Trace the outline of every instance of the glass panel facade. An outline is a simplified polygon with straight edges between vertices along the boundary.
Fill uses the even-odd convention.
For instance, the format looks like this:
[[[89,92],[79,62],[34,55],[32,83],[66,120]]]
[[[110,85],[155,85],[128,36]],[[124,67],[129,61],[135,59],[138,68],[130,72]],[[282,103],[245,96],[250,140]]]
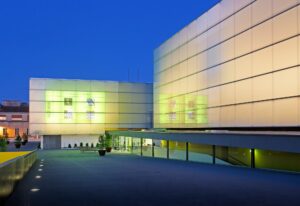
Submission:
[[[206,145],[191,143],[189,143],[189,161],[197,162],[206,163],[212,164],[213,162],[213,147],[210,145]]]
[[[247,167],[251,167],[251,150],[246,148],[226,147],[220,146],[216,146],[216,164],[227,165],[234,165]]]
[[[185,160],[186,160],[186,144],[185,142],[169,141],[169,155],[170,159]]]
[[[152,148],[153,143],[152,139],[143,139],[143,143],[142,152],[143,156],[150,157],[152,157],[153,151],[153,146]]]
[[[53,79],[31,79],[30,84],[30,129],[32,134],[48,135],[55,134],[69,135],[76,134],[98,134],[106,130],[124,128],[152,128],[152,84],[107,82],[101,81],[67,80]]]
[[[167,142],[164,140],[153,140],[154,148],[154,157],[161,158],[167,158]]]
[[[299,162],[300,158],[300,154],[298,153],[277,152],[273,151],[263,150],[256,149],[255,152],[255,167],[258,168],[272,169],[279,170],[286,170],[291,171],[300,172],[300,166]]]
[[[300,4],[298,0],[253,0],[241,1],[223,0],[179,32],[155,50],[154,99],[154,128],[193,128],[236,127],[295,126],[300,126],[300,120],[298,112],[300,105],[299,99],[299,67],[300,47],[299,34],[300,30],[299,23]],[[278,119],[278,114],[284,110],[288,108],[292,111],[297,111],[291,118]],[[250,110],[250,114],[244,112],[245,104]],[[286,99],[286,102],[279,102],[279,99]],[[196,112],[199,108],[202,112]],[[293,98],[292,102],[287,100]],[[228,119],[229,114],[232,118]]]

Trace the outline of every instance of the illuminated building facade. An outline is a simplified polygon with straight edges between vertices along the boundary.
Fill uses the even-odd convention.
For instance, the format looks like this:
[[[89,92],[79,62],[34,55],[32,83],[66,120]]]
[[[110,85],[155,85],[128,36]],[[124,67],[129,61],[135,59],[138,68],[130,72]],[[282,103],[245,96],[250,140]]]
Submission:
[[[67,147],[70,143],[73,148],[73,144],[87,143],[96,145],[99,135],[107,130],[130,129],[144,129],[152,127],[152,110],[153,102],[152,84],[138,83],[128,83],[104,81],[68,80],[56,79],[30,79],[30,133],[33,135],[40,135],[43,139],[42,143],[44,148],[52,148]]]
[[[299,64],[300,58],[300,9],[299,0],[222,0],[208,11],[192,22],[155,50],[154,115],[154,128],[249,128],[298,127],[300,123],[300,88]]]
[[[6,100],[8,101],[3,101],[0,105],[0,136],[5,136],[10,138],[14,138],[18,136],[18,135],[23,136],[23,134],[28,134],[29,122],[29,106],[27,103],[23,103],[16,101],[10,101]]]

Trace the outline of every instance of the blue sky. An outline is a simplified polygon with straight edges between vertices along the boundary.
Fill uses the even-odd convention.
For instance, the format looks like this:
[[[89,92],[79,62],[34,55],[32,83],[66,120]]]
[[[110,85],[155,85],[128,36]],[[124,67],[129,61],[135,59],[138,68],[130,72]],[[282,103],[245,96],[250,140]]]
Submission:
[[[130,71],[130,81],[153,82],[153,50],[171,36],[219,1],[220,0],[153,0],[149,1],[133,0],[113,0],[107,1],[97,0],[8,0],[0,2],[0,67],[1,75],[0,100],[9,99],[28,101],[29,77],[90,79],[128,81],[128,71]]]

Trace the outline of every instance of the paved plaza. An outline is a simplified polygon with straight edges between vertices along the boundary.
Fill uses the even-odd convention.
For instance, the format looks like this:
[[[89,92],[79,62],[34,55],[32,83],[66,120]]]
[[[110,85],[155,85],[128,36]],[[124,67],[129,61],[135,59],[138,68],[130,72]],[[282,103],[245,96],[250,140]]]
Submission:
[[[5,204],[9,206],[22,206],[29,205],[33,206],[88,205],[181,205],[244,205],[300,205],[300,174],[277,172],[234,167],[203,164],[181,161],[150,158],[119,154],[109,154],[104,157],[99,157],[97,153],[91,152],[82,153],[76,150],[57,150],[55,151],[38,151],[39,158],[31,170],[17,186],[15,191]]]

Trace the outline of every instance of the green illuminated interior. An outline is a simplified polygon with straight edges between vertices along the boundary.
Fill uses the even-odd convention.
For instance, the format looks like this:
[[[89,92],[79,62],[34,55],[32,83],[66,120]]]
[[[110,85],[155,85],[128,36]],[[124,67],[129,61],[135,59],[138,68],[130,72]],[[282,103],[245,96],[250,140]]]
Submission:
[[[96,123],[105,123],[105,118],[104,114],[105,110],[105,92],[92,92],[70,91],[45,91],[46,105],[46,123],[73,123],[77,124]]]
[[[203,96],[190,95],[186,95],[178,97],[171,97],[168,95],[160,95],[159,100],[159,111],[160,115],[159,117],[160,123],[165,124],[169,123],[182,124],[208,124],[207,109],[207,97]]]

